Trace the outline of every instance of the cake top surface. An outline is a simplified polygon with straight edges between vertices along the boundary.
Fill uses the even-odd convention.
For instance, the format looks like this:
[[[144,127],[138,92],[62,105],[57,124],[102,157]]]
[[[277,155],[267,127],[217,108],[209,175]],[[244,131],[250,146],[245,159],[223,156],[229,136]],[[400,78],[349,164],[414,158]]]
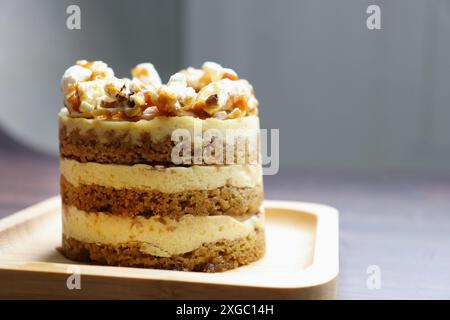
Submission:
[[[200,69],[190,67],[180,71],[171,76],[168,82],[164,84],[154,66],[150,63],[143,63],[139,64],[131,70],[132,78],[117,78],[112,68],[102,61],[92,61],[80,60],[66,70],[61,80],[61,87],[64,97],[64,104],[71,117],[90,118],[104,120],[124,120],[128,121],[149,120],[159,116],[191,116],[201,118],[233,119],[247,116],[258,115],[258,102],[254,95],[253,88],[248,81],[239,78],[236,72],[213,62],[205,62]]]

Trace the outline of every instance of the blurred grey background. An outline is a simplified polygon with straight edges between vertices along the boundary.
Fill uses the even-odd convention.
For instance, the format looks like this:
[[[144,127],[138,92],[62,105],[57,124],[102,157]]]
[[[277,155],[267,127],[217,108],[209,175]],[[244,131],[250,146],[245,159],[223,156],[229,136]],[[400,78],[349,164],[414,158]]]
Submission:
[[[280,128],[280,169],[289,168],[368,172],[410,172],[450,174],[450,2],[413,0],[381,1],[285,0],[281,2],[254,0],[212,1],[203,0],[173,1],[16,1],[0,1],[0,96],[0,128],[7,134],[34,149],[53,154],[57,153],[57,131],[56,114],[63,105],[58,83],[64,70],[79,58],[104,60],[121,76],[128,76],[130,68],[139,62],[148,61],[154,63],[164,80],[180,68],[190,65],[199,67],[204,60],[212,60],[234,69],[254,85],[260,104],[261,124],[263,128]],[[81,7],[81,30],[67,30],[66,25],[66,7],[75,3]],[[366,26],[366,9],[370,3],[381,6],[381,30],[368,30]]]

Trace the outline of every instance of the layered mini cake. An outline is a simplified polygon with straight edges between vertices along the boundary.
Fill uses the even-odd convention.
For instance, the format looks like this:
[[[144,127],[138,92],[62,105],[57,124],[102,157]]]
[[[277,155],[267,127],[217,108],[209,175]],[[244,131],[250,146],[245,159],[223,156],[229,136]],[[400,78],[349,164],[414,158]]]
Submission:
[[[65,107],[59,114],[60,159],[63,230],[62,253],[70,259],[113,265],[210,272],[223,271],[253,262],[262,257],[265,251],[262,173],[259,154],[259,123],[257,105],[252,86],[245,80],[240,79],[234,71],[211,62],[205,63],[201,69],[188,68],[173,75],[164,85],[152,64],[146,63],[136,66],[132,71],[132,79],[115,77],[112,69],[100,61],[89,62],[83,60],[66,70],[61,83]]]

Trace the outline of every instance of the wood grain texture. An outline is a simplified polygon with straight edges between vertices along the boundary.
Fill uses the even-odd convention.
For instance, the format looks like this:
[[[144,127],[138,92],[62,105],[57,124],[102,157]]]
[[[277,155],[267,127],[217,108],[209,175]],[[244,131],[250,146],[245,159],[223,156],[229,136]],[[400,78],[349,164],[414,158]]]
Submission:
[[[138,298],[159,299],[334,299],[336,295],[336,280],[339,272],[338,241],[338,215],[335,209],[321,205],[296,202],[265,202],[266,216],[266,231],[267,251],[263,259],[251,264],[222,273],[204,273],[101,266],[90,264],[81,264],[65,259],[56,249],[61,243],[61,199],[57,196],[4,219],[0,221],[0,283],[0,298],[41,298],[134,299]],[[67,288],[66,281],[74,270],[73,266],[80,275],[81,290],[71,290]]]

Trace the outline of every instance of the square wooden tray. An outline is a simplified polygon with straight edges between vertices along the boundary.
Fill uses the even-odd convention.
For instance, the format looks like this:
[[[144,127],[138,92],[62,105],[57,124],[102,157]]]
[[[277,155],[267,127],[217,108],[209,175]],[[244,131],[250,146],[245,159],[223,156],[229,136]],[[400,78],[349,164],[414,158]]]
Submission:
[[[61,244],[60,199],[58,195],[8,217],[0,221],[0,298],[63,299],[332,299],[336,298],[337,278],[339,270],[338,241],[338,211],[328,206],[310,203],[275,201],[265,201],[267,224],[267,252],[263,259],[250,265],[222,273],[207,274],[203,273],[103,266],[76,263],[65,258],[55,249]],[[67,281],[74,272],[79,273],[81,289],[68,290]]]

